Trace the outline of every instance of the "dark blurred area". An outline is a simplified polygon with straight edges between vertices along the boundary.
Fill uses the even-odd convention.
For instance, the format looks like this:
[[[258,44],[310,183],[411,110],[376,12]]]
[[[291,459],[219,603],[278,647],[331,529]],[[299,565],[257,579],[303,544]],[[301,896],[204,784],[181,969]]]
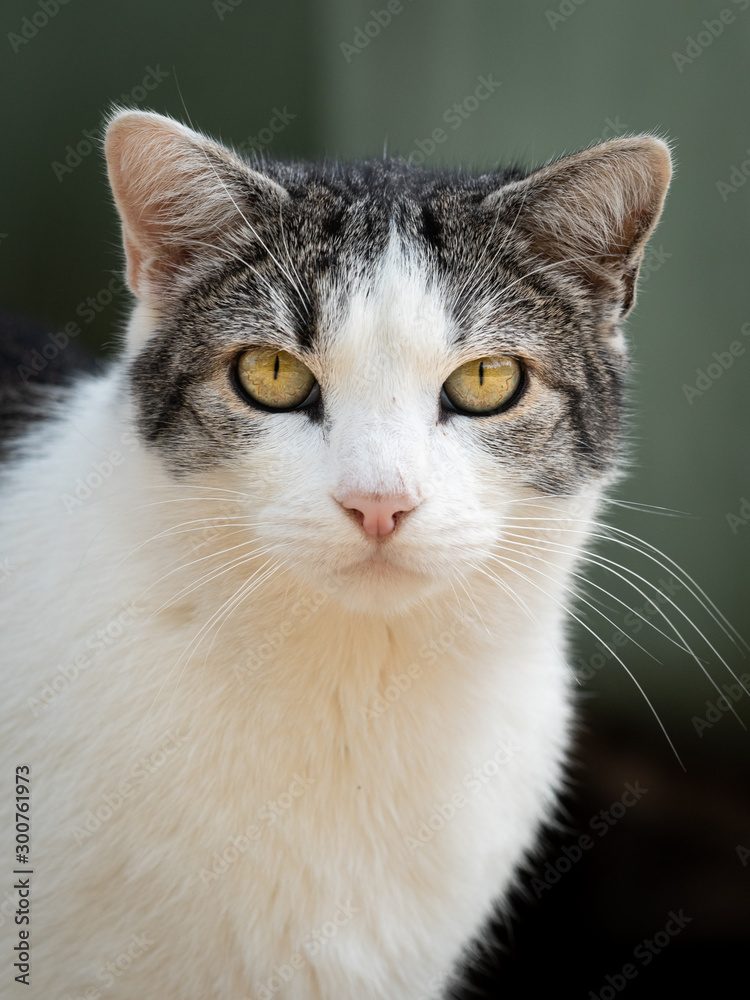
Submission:
[[[467,987],[455,993],[455,997],[519,998],[562,995],[610,1000],[626,989],[629,997],[738,995],[737,984],[745,981],[750,940],[750,763],[745,755],[733,758],[710,744],[686,757],[684,773],[662,739],[621,722],[600,705],[584,706],[571,792],[564,799],[558,829],[545,838],[545,847],[523,877],[513,901],[514,919],[493,927],[492,944],[472,965]]]
[[[50,333],[76,330],[45,372],[49,381],[62,381],[70,368],[96,366],[117,350],[129,302],[122,280],[118,225],[108,192],[99,143],[106,115],[114,103],[168,113],[252,156],[347,157],[402,155],[429,166],[460,165],[476,170],[511,163],[537,164],[603,139],[647,131],[669,138],[677,167],[665,214],[643,264],[637,307],[627,326],[632,358],[630,454],[616,499],[661,509],[610,505],[605,514],[620,541],[599,541],[586,572],[592,581],[571,622],[573,670],[581,685],[581,729],[561,826],[523,880],[512,923],[495,929],[496,946],[478,961],[469,996],[637,996],[735,994],[734,976],[746,993],[745,961],[750,943],[750,813],[749,696],[731,676],[750,674],[747,651],[685,577],[688,573],[746,638],[750,521],[748,232],[750,224],[750,127],[746,98],[750,81],[750,0],[726,0],[725,10],[701,0],[659,5],[643,0],[464,2],[405,0],[400,3],[232,0],[113,4],[47,1],[47,15],[34,0],[6,0],[0,14],[5,48],[0,68],[3,168],[0,180],[0,301],[5,359],[16,372],[51,344]],[[23,395],[12,379],[3,389],[8,400]]]

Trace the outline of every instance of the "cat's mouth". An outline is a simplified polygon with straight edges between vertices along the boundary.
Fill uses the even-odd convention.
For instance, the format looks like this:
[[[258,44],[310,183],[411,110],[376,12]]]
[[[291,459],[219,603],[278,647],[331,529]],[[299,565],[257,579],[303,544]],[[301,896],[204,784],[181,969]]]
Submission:
[[[346,575],[361,574],[371,574],[380,576],[402,571],[404,569],[390,557],[382,552],[379,547],[367,556],[347,565],[343,571]]]
[[[425,574],[417,569],[404,564],[403,562],[392,555],[383,551],[383,547],[379,544],[370,554],[347,565],[341,570],[342,574],[348,578],[357,577],[365,581],[392,582],[398,580],[424,578]]]
[[[422,570],[382,551],[379,544],[373,553],[346,563],[336,572],[341,585],[337,592],[338,599],[346,606],[361,612],[385,614],[402,612],[429,594],[437,584],[435,578]]]

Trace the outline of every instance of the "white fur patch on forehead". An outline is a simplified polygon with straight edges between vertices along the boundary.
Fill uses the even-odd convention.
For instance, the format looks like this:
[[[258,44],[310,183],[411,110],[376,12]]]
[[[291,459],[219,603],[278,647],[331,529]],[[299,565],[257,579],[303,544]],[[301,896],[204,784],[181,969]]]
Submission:
[[[435,395],[450,370],[449,353],[454,334],[452,320],[446,308],[441,290],[423,259],[394,228],[381,259],[342,293],[340,288],[333,291],[322,304],[319,337],[321,360],[336,396],[379,407],[405,402],[404,395],[413,399],[422,387]]]

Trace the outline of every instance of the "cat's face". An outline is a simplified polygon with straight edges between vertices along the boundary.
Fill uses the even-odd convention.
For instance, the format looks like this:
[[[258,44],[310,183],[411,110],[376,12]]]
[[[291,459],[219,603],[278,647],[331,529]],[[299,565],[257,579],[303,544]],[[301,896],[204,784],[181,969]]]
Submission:
[[[131,287],[142,302],[132,323],[130,384],[141,434],[174,481],[228,491],[261,547],[315,587],[336,579],[338,599],[359,609],[398,610],[436,590],[459,586],[474,572],[486,572],[488,554],[510,546],[533,497],[552,514],[584,510],[613,476],[617,456],[624,357],[618,322],[630,306],[640,255],[660,209],[668,177],[668,153],[656,139],[622,140],[559,162],[528,177],[493,173],[476,178],[414,170],[397,161],[322,167],[270,164],[258,172],[203,138],[159,116],[125,112],[109,127],[108,156],[113,187],[123,221]]]

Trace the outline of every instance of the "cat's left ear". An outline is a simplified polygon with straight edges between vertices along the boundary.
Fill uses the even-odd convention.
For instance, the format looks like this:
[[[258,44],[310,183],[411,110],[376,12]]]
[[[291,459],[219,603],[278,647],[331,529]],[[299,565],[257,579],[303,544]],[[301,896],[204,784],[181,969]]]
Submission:
[[[204,264],[211,265],[231,259],[269,219],[278,219],[280,203],[290,196],[283,187],[249,167],[226,148],[165,116],[145,111],[121,111],[112,118],[106,131],[105,148],[110,183],[121,219],[129,286],[137,297],[155,308],[179,292],[182,277],[193,276]]]
[[[501,204],[505,215],[510,218],[527,254],[531,252],[538,259],[537,274],[547,270],[573,277],[582,288],[614,307],[614,318],[625,315],[634,303],[636,282],[646,242],[659,220],[671,175],[671,159],[667,144],[651,135],[609,140],[540,168],[521,181],[513,182],[485,198],[484,206],[495,212]]]

